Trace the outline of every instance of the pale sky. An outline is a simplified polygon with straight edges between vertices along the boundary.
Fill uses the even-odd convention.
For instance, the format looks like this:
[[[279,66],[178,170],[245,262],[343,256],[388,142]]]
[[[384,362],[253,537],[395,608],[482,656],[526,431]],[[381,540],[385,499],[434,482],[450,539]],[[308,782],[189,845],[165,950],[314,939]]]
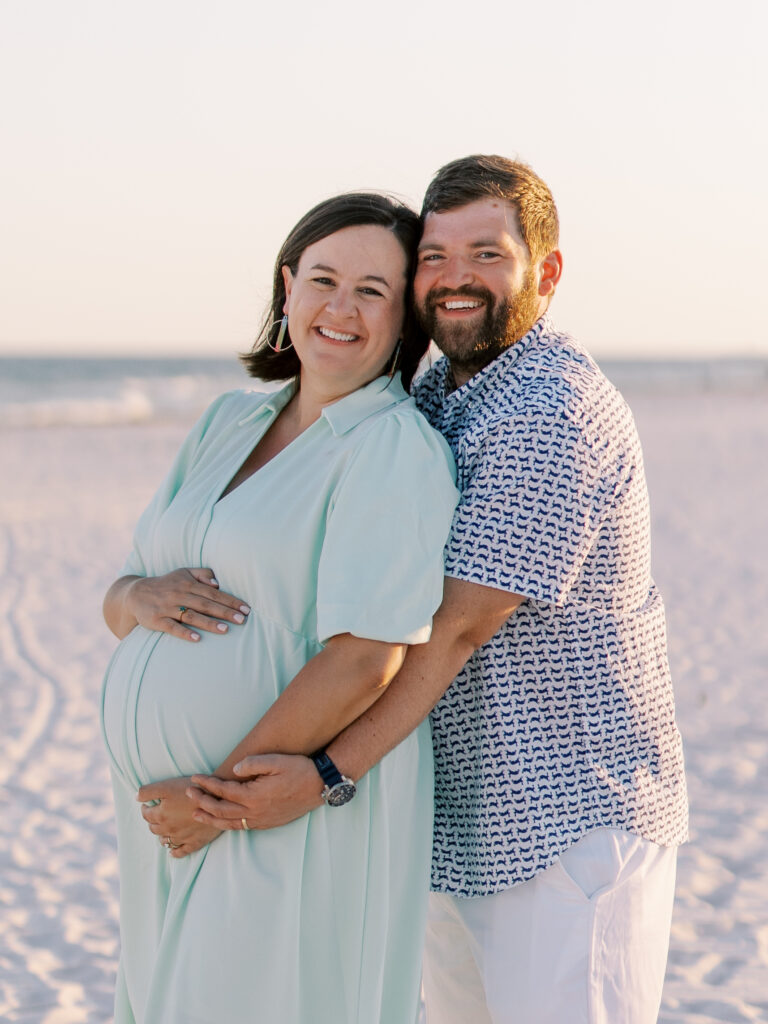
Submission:
[[[768,234],[768,78],[764,51],[768,18],[766,0],[734,0],[716,5],[700,0],[553,0],[520,6],[509,0],[419,0],[258,3],[254,0],[0,0],[0,354],[169,353],[222,356],[249,346],[268,295],[273,259],[286,232],[312,204],[336,192],[359,187],[388,189],[418,205],[430,177],[445,161],[477,151],[524,158],[550,184],[559,206],[566,271],[552,309],[556,320],[599,356],[768,355],[767,247]]]

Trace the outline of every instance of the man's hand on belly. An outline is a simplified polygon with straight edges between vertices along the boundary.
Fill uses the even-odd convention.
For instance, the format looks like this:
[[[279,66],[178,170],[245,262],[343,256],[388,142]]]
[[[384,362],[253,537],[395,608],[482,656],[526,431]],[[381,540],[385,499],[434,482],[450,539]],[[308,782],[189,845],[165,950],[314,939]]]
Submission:
[[[238,774],[244,781],[226,781],[213,776],[193,776],[193,784],[199,788],[189,790],[189,797],[194,806],[196,820],[207,825],[230,830],[243,829],[243,819],[250,829],[267,829],[287,824],[322,805],[323,783],[313,762],[303,755],[281,754],[248,756],[240,762]]]
[[[192,815],[198,810],[186,794],[190,786],[190,777],[181,777],[150,784],[141,788],[136,799],[142,802],[141,813],[148,825],[149,829],[168,850],[171,857],[180,858],[197,851],[221,835],[222,829],[195,821]]]

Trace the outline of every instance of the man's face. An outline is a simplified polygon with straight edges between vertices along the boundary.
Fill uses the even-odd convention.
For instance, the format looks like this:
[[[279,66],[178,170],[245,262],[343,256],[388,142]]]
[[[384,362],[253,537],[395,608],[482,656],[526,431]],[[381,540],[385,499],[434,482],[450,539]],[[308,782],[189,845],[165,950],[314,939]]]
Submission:
[[[488,198],[440,213],[431,213],[426,216],[414,284],[414,299],[418,316],[430,336],[449,359],[457,385],[462,384],[527,333],[546,308],[547,302],[539,293],[538,267],[532,265],[527,247],[522,238],[514,208],[504,201]]]

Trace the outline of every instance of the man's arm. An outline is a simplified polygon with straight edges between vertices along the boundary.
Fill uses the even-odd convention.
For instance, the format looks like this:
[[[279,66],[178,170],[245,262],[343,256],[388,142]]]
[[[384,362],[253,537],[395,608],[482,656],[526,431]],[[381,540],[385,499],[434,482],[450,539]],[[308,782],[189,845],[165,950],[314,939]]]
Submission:
[[[341,772],[357,781],[423,721],[474,652],[493,637],[525,598],[517,594],[446,577],[443,601],[434,618],[430,642],[410,647],[403,666],[382,697],[337,736],[326,749]],[[263,755],[244,759],[237,774],[252,781],[235,783],[196,777],[195,782],[207,791],[189,790],[190,798],[200,809],[195,819],[220,827],[240,827],[244,816],[251,827],[268,828],[287,823],[320,805],[323,783],[309,758],[289,755]]]

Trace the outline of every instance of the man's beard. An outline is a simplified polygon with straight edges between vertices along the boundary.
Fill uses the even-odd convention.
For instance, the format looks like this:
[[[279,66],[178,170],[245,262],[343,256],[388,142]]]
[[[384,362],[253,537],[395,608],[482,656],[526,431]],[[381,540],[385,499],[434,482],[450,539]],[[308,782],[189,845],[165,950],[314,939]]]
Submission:
[[[423,306],[415,308],[418,318],[428,335],[448,358],[452,367],[466,376],[474,375],[522,338],[531,328],[539,317],[540,301],[535,272],[529,267],[520,289],[497,303],[493,294],[485,288],[467,287],[460,289],[434,289],[427,294]],[[438,304],[450,298],[465,298],[476,299],[484,303],[483,319],[450,323],[440,319],[437,312]]]

